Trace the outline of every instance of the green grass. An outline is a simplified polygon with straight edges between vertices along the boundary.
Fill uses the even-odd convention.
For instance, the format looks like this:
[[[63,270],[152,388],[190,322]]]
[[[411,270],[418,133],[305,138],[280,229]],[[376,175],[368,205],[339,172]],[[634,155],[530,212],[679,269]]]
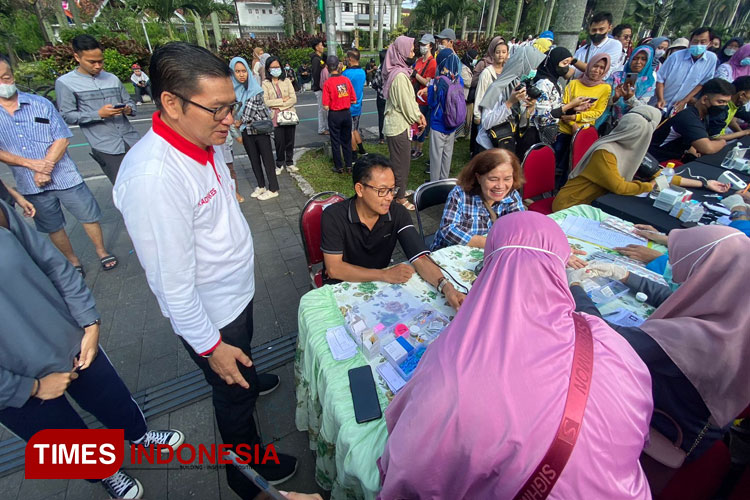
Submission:
[[[331,171],[333,164],[332,160],[327,157],[323,149],[317,149],[304,153],[296,164],[299,168],[302,175],[310,184],[316,192],[327,191],[336,191],[349,196],[354,196],[351,174],[337,174]],[[411,165],[407,189],[414,190],[420,185],[429,180],[429,174],[424,173],[426,167],[425,163],[428,157],[429,139],[424,142],[423,148],[424,154],[420,159],[411,161]],[[456,139],[451,166],[451,176],[455,177],[462,168],[468,163],[470,159],[468,138]],[[368,153],[377,153],[389,157],[387,145],[380,145],[375,142],[367,142],[363,145]]]

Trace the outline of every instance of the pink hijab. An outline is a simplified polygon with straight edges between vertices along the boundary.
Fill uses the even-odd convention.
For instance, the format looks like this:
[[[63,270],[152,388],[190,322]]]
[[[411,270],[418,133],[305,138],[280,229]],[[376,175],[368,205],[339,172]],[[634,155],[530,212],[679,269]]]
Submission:
[[[736,229],[718,225],[711,225],[692,229],[672,230],[668,239],[669,258],[675,283],[684,283],[654,313],[642,326],[642,330],[654,339],[681,370],[701,395],[713,418],[721,426],[728,424],[750,404],[750,308],[746,307],[747,278],[750,274],[750,240]]]
[[[559,425],[567,394],[574,347],[573,299],[566,281],[565,264],[571,252],[565,236],[555,221],[535,212],[517,212],[502,217],[492,226],[485,249],[485,266],[454,320],[426,352],[412,379],[385,411],[389,437],[379,464],[382,486],[379,498],[447,498],[510,499],[515,495],[545,455]],[[549,498],[650,499],[650,490],[638,459],[647,438],[652,409],[651,382],[647,368],[627,342],[601,319],[586,315],[594,339],[594,365],[592,385],[581,432],[570,459]]]
[[[406,62],[414,46],[414,39],[403,35],[398,37],[389,47],[387,51],[383,68],[383,77],[384,79],[383,92],[384,97],[388,100],[390,87],[398,73],[404,73],[407,77],[411,75],[412,69]]]
[[[581,83],[588,87],[593,87],[605,83],[604,78],[609,70],[611,64],[611,60],[609,55],[605,53],[600,53],[592,56],[587,65],[585,72],[579,79]],[[591,68],[601,60],[605,60],[605,68],[601,78],[595,80],[591,75]]]
[[[737,50],[737,52],[729,59],[728,63],[732,68],[733,76],[733,80],[743,76],[750,76],[750,65],[746,66],[742,66],[740,63],[745,58],[750,58],[750,44],[745,44]]]

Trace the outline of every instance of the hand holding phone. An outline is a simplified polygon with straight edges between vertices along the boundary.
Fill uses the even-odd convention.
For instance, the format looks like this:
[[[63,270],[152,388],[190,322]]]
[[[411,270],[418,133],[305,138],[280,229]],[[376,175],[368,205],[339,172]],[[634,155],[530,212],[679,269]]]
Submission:
[[[126,104],[120,103],[113,105],[114,109],[124,109],[126,106]]]

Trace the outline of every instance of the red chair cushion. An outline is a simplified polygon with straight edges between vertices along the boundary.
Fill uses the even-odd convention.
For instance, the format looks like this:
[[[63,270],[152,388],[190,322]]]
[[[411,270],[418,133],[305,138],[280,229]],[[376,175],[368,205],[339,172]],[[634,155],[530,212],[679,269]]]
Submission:
[[[553,213],[552,206],[554,200],[554,196],[549,198],[544,198],[534,202],[528,207],[529,210],[547,215]]]
[[[527,199],[536,197],[554,190],[555,176],[555,157],[554,152],[551,147],[545,145],[540,147],[533,147],[527,154],[523,162],[523,171],[526,182],[523,188],[523,197]]]
[[[579,130],[574,136],[571,147],[571,161],[570,170],[574,169],[577,164],[594,143],[599,138],[598,133],[594,127],[590,126]]]

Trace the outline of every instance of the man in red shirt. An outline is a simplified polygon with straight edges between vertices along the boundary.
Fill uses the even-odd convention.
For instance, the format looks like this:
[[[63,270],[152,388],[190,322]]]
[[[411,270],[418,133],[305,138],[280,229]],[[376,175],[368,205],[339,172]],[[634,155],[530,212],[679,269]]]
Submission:
[[[419,96],[418,91],[426,87],[430,81],[435,77],[437,64],[433,56],[433,51],[435,47],[435,38],[429,33],[423,35],[420,41],[420,52],[421,56],[416,62],[412,76],[412,80],[417,98],[417,102],[422,113],[427,119],[427,125],[419,135],[415,135],[412,142],[412,158],[416,159],[422,156],[422,148],[424,140],[427,138],[429,129],[429,108],[426,100],[426,96]]]
[[[328,112],[328,124],[334,164],[333,171],[342,174],[345,170],[350,172],[352,167],[351,133],[352,125],[352,119],[350,109],[351,104],[357,101],[356,94],[349,79],[341,75],[341,66],[338,58],[332,55],[327,58],[326,65],[331,76],[324,82],[322,100],[323,106]],[[343,166],[341,157],[343,149]]]

